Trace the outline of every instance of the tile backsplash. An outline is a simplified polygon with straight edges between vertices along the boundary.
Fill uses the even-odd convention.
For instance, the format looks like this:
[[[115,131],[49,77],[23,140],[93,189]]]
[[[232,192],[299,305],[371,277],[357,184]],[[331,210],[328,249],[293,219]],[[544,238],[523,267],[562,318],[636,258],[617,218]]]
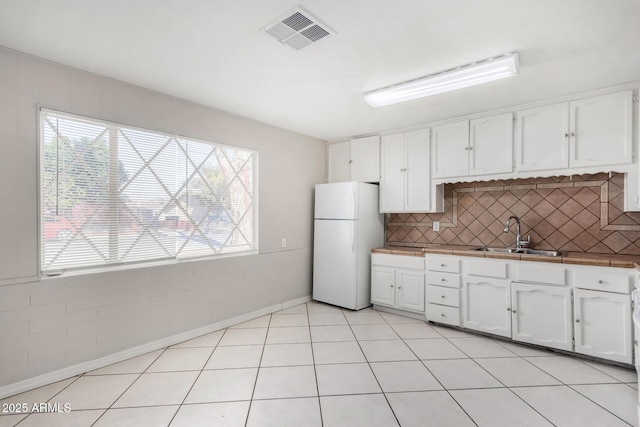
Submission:
[[[514,246],[516,225],[511,225],[510,233],[503,233],[506,220],[511,214],[520,217],[523,239],[530,234],[532,247],[538,249],[554,249],[595,253],[640,255],[640,212],[623,213],[624,174],[614,173],[589,175],[448,184],[444,186],[445,204],[444,213],[434,214],[406,213],[385,215],[386,244],[392,246],[425,247],[430,244],[443,244],[485,246]],[[440,221],[440,230],[436,233],[432,228],[432,221]]]

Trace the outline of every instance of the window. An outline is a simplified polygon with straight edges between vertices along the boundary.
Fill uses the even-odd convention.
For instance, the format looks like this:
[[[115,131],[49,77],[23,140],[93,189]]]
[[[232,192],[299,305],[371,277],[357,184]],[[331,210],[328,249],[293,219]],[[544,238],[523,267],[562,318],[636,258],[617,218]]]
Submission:
[[[247,149],[192,140],[186,138],[99,121],[45,109],[40,110],[40,143],[41,271],[51,274],[63,270],[150,261],[206,257],[232,253],[255,253],[257,249],[257,152]]]

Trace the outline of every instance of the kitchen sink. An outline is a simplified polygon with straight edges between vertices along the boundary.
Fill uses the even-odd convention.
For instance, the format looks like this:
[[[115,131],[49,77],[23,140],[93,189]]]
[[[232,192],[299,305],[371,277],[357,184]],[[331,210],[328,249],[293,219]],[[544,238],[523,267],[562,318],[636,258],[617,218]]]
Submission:
[[[490,252],[495,253],[518,254],[536,255],[553,257],[557,257],[562,256],[562,252],[555,250],[539,250],[527,248],[509,248],[487,247],[482,247],[474,249],[476,251]]]

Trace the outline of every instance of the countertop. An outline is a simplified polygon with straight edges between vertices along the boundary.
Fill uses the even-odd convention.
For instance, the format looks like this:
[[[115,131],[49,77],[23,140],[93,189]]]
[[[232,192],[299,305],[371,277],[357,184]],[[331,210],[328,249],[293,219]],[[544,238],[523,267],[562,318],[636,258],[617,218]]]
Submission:
[[[628,255],[604,254],[577,252],[565,252],[562,256],[554,257],[535,255],[519,254],[493,253],[478,251],[474,251],[478,246],[443,245],[434,244],[424,248],[418,248],[389,246],[381,248],[372,249],[372,253],[384,253],[396,255],[415,256],[423,256],[426,254],[439,254],[464,256],[499,259],[504,259],[553,263],[576,264],[584,265],[601,266],[624,268],[634,268],[640,271],[640,256]]]

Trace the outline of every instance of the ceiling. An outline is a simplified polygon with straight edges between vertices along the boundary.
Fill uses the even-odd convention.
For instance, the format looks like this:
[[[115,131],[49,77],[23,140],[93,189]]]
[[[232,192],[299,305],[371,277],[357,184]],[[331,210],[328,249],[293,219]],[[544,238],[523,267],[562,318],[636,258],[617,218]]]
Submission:
[[[1,0],[0,5],[0,45],[43,58],[326,140],[363,135],[640,80],[640,0],[297,0],[167,0]],[[520,54],[520,75],[512,78],[454,92],[380,108],[368,107],[362,93],[512,51]],[[336,33],[300,51],[278,43],[261,29],[299,5]]]

